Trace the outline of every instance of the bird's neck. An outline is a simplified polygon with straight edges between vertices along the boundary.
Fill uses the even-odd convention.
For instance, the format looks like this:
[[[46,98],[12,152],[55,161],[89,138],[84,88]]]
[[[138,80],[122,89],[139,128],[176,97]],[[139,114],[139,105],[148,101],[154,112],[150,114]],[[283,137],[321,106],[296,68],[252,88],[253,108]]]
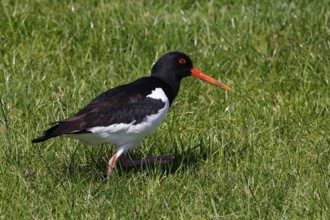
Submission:
[[[168,76],[166,77],[161,77],[161,75],[152,75],[150,76],[159,80],[163,83],[163,86],[162,86],[166,95],[169,99],[170,103],[171,104],[173,100],[174,100],[177,95],[179,91],[180,85],[180,80],[174,79],[169,78]]]

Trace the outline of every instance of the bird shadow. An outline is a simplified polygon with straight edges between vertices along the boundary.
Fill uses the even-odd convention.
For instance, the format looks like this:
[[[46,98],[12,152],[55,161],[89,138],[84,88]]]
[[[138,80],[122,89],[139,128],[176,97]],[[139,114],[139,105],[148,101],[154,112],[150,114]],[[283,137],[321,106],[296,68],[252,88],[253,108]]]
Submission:
[[[124,167],[118,162],[114,171],[120,176],[123,176],[134,173],[143,173],[146,175],[151,175],[158,174],[163,176],[172,175],[177,173],[181,173],[191,169],[198,169],[201,164],[201,161],[205,161],[209,155],[205,147],[204,143],[202,142],[194,146],[182,147],[184,146],[178,145],[174,150],[174,158],[169,163],[165,164],[158,164],[160,163],[152,164],[148,163],[146,164],[128,167]],[[95,179],[106,179],[110,176],[107,171],[108,162],[108,158],[103,155],[112,155],[114,151],[104,146],[102,146],[99,150],[91,149],[86,148],[85,154],[85,158],[86,162],[82,165],[77,165],[78,161],[66,163],[66,167],[62,167],[67,170],[68,175],[72,177],[76,175],[70,175],[70,173],[74,172],[73,169],[79,169],[74,171],[80,175],[89,175],[92,173]],[[128,159],[140,159],[144,157],[142,152],[138,150],[134,150],[128,154]],[[75,152],[75,155],[72,155],[72,160],[79,155]]]

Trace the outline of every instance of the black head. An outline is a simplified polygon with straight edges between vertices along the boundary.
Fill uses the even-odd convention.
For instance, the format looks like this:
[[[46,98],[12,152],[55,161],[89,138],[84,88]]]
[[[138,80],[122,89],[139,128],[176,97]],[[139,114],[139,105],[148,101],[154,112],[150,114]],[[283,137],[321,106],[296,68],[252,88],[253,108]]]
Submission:
[[[181,79],[188,76],[193,76],[205,81],[209,83],[217,86],[225,90],[231,90],[231,88],[211,77],[202,72],[198,69],[193,67],[191,59],[185,54],[181,52],[176,51],[174,52],[170,52],[164,55],[160,58],[158,60],[153,66],[151,72],[151,77],[155,77],[159,79],[168,85],[171,89],[172,93],[175,98],[179,90],[180,84]]]
[[[151,75],[157,77],[164,79],[165,78],[172,80],[179,81],[184,77],[192,75],[191,74],[191,70],[193,66],[191,59],[185,54],[181,52],[175,51],[174,52],[170,52],[164,55],[160,58],[157,61],[153,66],[151,71]]]

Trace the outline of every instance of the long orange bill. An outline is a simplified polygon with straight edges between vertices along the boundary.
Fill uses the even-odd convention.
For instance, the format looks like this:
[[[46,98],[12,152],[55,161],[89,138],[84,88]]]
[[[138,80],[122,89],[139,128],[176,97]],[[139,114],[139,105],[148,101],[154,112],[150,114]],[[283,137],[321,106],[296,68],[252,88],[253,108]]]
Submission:
[[[199,78],[209,83],[217,86],[225,90],[231,91],[232,89],[226,85],[209,76],[202,72],[198,69],[197,68],[193,68],[189,71],[191,71],[191,75],[195,77]]]

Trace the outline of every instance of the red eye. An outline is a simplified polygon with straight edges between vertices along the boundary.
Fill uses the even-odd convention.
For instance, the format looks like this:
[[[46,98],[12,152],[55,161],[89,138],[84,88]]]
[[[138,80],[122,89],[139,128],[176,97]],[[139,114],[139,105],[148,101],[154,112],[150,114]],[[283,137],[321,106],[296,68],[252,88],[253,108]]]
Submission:
[[[178,62],[181,64],[186,64],[186,59],[182,58],[180,58]]]

